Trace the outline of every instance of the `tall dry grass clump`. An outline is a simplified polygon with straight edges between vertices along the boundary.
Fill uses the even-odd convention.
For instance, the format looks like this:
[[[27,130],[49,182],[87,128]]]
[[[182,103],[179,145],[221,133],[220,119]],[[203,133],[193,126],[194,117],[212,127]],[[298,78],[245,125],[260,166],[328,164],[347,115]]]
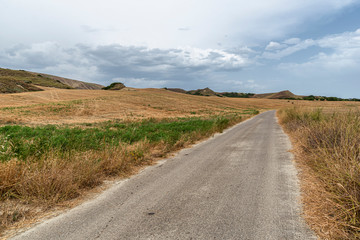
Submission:
[[[101,184],[104,179],[113,176],[120,176],[125,177],[136,171],[138,167],[151,163],[151,144],[145,141],[141,141],[131,145],[123,144],[116,147],[106,148],[100,151],[93,150],[81,153],[74,153],[67,157],[60,154],[54,151],[50,152],[38,159],[29,159],[25,161],[16,159],[12,159],[8,161],[0,163],[0,236],[3,231],[17,225],[21,226],[22,222],[26,221],[53,208],[58,204],[62,204],[67,201],[78,197],[84,190],[92,188]]]
[[[303,187],[305,207],[305,213],[310,224],[320,237],[327,239],[355,239],[360,238],[360,112],[336,113],[329,113],[325,114],[320,110],[307,111],[299,109],[292,108],[290,109],[282,110],[279,114],[280,119],[286,130],[290,135],[295,145],[298,164],[303,172],[301,174],[304,181]]]

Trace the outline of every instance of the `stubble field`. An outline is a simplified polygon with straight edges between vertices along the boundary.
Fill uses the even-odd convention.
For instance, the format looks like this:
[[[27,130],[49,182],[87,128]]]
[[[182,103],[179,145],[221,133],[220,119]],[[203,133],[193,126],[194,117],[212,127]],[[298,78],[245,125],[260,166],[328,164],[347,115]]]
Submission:
[[[101,122],[111,120],[134,121],[150,118],[163,119],[163,118],[190,117],[202,117],[232,113],[241,113],[246,110],[257,109],[265,110],[268,109],[277,109],[285,107],[301,106],[307,108],[315,108],[320,107],[327,111],[343,111],[347,109],[359,109],[359,104],[355,102],[317,102],[285,100],[233,98],[207,97],[189,95],[171,92],[163,89],[135,89],[127,88],[120,91],[84,90],[76,90],[56,89],[48,88],[47,91],[16,94],[6,94],[0,95],[0,124],[44,125],[45,124],[67,124],[90,123]]]

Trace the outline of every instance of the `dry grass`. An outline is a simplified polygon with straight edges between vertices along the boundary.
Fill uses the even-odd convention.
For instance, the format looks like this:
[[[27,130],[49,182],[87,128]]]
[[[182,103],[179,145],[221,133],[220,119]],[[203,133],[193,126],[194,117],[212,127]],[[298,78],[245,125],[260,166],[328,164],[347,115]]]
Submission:
[[[82,90],[47,89],[47,91],[16,94],[0,95],[0,124],[5,124],[11,122],[28,125],[49,124],[68,124],[89,122],[90,123],[98,122],[116,119],[131,121],[145,119],[150,117],[159,119],[171,117],[181,117],[206,116],[243,111],[245,109],[275,109],[283,107],[298,106],[303,106],[312,107],[321,106],[326,109],[342,109],[345,103],[339,102],[318,102],[260,99],[250,99],[228,98],[195,96],[177,93],[160,89],[131,89],[127,88],[120,91]],[[354,108],[359,108],[360,104],[356,103],[347,103]]]
[[[85,90],[73,90],[46,88],[41,92],[0,95],[0,125],[11,125],[18,124],[30,126],[34,126],[50,124],[74,126],[85,128],[108,121],[135,122],[150,118],[157,120],[182,117],[184,118],[197,117],[204,119],[216,116],[242,116],[242,121],[254,113],[253,109],[264,110],[295,106],[309,109],[320,106],[327,112],[345,108],[359,109],[360,103],[334,102],[316,102],[283,100],[227,98],[194,96],[172,92],[161,89],[133,89],[127,88],[120,91]],[[191,137],[185,136],[174,143],[170,144],[163,142],[153,143],[143,140],[130,145],[124,143],[117,146],[106,147],[101,150],[91,150],[84,152],[76,152],[68,158],[60,156],[55,150],[39,159],[22,161],[15,159],[1,163],[0,170],[0,191],[2,195],[0,210],[1,231],[21,224],[44,212],[48,212],[56,206],[67,204],[67,199],[73,199],[89,189],[100,184],[106,179],[113,177],[125,177],[135,172],[144,165],[151,164],[154,159],[165,156],[169,153],[187,146],[198,140],[206,138],[214,132],[222,130],[224,126],[210,130],[207,134],[197,132],[193,132]],[[238,122],[240,118],[234,118],[226,125],[229,126]]]
[[[360,109],[360,103],[354,102],[321,102],[299,101],[268,99],[250,99],[228,98],[195,96],[177,93],[160,89],[133,89],[127,88],[120,91],[84,90],[73,90],[45,88],[47,91],[16,94],[0,95],[0,125],[10,121],[28,125],[35,124],[65,124],[92,122],[90,123],[118,119],[131,121],[145,119],[150,117],[159,119],[173,117],[205,116],[235,112],[250,108],[261,109],[277,109],[283,107],[300,106],[308,108],[321,107],[325,110],[340,110],[345,108]]]
[[[90,151],[84,154],[78,154],[70,159],[59,158],[56,154],[52,157],[38,161],[30,162],[25,162],[14,160],[7,162],[1,163],[0,176],[1,181],[0,192],[2,192],[2,198],[0,208],[0,233],[7,229],[14,228],[32,220],[32,219],[47,212],[69,200],[77,197],[86,189],[90,189],[101,184],[104,179],[113,176],[124,177],[129,175],[136,171],[140,166],[151,163],[150,157],[151,152],[147,150],[151,147],[145,142],[140,142],[132,146],[124,145],[111,149],[105,149],[99,152],[94,151]],[[147,151],[145,155],[134,154],[140,151]]]
[[[301,170],[300,175],[302,187],[305,217],[312,229],[323,239],[356,239],[360,238],[360,120],[360,112],[354,112],[340,113],[332,112],[324,113],[319,110],[311,110],[297,109],[293,108],[282,111],[279,115],[282,123],[287,131],[291,135],[295,148],[295,153],[298,166]]]
[[[163,90],[155,89],[125,89],[120,91],[82,90],[65,90],[54,89],[40,93],[0,95],[0,123],[5,122],[12,118],[19,123],[24,124],[68,124],[90,122],[92,123],[116,119],[130,121],[145,119],[150,117],[159,119],[171,117],[182,117],[207,116],[226,113],[242,111],[248,108],[258,108],[259,103],[252,103],[216,97],[202,97],[179,94]]]

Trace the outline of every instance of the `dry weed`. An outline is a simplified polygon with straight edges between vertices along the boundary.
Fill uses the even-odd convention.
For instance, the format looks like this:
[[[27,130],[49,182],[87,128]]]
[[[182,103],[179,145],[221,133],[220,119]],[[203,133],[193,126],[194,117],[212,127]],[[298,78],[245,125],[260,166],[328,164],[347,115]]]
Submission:
[[[359,112],[337,113],[324,113],[319,110],[311,111],[300,109],[289,109],[282,111],[279,115],[282,123],[287,131],[290,135],[296,149],[295,153],[298,167],[301,169],[300,175],[303,195],[305,217],[312,229],[323,239],[356,239],[360,237],[360,126],[359,118],[360,116]]]

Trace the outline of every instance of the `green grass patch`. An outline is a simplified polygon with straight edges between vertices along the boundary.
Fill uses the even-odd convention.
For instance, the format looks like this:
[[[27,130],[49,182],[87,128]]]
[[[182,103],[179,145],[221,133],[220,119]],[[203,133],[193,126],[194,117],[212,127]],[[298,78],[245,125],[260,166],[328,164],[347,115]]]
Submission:
[[[90,150],[99,150],[107,146],[117,146],[122,143],[132,144],[146,139],[149,143],[164,142],[167,144],[175,144],[181,137],[195,132],[204,135],[215,130],[220,132],[229,125],[230,121],[235,120],[228,116],[226,117],[218,117],[206,119],[194,118],[187,118],[175,120],[161,120],[163,121],[149,120],[135,123],[115,122],[109,122],[92,125],[87,128],[53,125],[34,127],[11,125],[0,127],[0,161],[7,161],[14,158],[21,160],[33,159],[40,158],[48,153],[53,151],[68,155],[74,152],[82,152]]]
[[[259,114],[259,110],[255,109],[247,109],[243,111],[244,114],[248,114],[253,115]]]

